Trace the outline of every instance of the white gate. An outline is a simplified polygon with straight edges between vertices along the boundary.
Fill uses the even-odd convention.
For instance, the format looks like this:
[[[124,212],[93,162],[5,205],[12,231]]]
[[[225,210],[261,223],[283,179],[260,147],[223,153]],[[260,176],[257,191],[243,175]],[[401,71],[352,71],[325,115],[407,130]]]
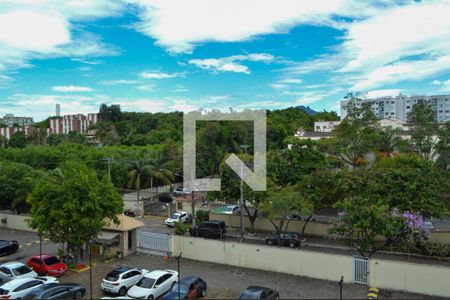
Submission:
[[[148,253],[164,256],[166,254],[171,255],[171,236],[166,234],[161,234],[155,233],[138,231],[137,245],[138,251]]]
[[[353,273],[353,283],[363,284],[365,285],[369,285],[369,260],[366,258],[353,256],[353,269],[352,267]]]

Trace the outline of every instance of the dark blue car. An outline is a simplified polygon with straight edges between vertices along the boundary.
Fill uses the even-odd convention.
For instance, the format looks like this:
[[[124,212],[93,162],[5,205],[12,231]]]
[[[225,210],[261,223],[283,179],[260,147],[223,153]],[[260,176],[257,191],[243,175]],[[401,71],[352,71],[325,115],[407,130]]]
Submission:
[[[187,300],[196,299],[200,297],[205,297],[207,290],[207,285],[205,281],[200,278],[196,276],[188,276],[181,278],[179,285],[177,284],[174,285],[169,293],[164,296],[164,300]]]

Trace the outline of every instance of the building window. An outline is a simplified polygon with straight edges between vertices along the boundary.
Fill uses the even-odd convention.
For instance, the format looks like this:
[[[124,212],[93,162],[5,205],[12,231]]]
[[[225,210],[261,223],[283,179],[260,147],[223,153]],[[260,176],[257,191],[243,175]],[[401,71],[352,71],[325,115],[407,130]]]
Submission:
[[[410,109],[410,106],[406,106],[406,109]]]

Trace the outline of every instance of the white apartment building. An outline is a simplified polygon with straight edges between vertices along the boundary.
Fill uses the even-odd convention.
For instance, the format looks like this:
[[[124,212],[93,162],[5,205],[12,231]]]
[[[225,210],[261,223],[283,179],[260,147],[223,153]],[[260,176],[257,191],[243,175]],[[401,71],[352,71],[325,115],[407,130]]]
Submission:
[[[450,95],[431,95],[433,96],[415,95],[409,96],[401,94],[394,97],[389,96],[372,99],[363,99],[355,101],[353,100],[341,100],[340,111],[341,120],[347,116],[347,111],[355,107],[359,107],[364,103],[370,104],[372,110],[377,117],[381,119],[397,119],[406,124],[408,115],[415,103],[416,104],[424,101],[428,102],[435,113],[436,120],[439,122],[443,122],[450,121]]]
[[[25,126],[34,125],[34,123],[33,118],[29,117],[17,117],[12,114],[7,114],[2,118],[0,118],[0,123],[5,125],[9,127],[10,126],[18,125],[19,126]]]

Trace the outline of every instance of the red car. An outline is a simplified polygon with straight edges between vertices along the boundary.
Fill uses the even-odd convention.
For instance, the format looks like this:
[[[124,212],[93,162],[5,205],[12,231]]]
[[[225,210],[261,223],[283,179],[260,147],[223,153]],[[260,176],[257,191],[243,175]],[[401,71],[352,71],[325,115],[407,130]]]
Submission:
[[[42,256],[36,255],[32,257],[27,261],[27,265],[35,271],[38,275],[43,276],[53,276],[57,277],[63,275],[67,270],[67,265],[59,260],[58,258],[52,255],[42,254]]]

